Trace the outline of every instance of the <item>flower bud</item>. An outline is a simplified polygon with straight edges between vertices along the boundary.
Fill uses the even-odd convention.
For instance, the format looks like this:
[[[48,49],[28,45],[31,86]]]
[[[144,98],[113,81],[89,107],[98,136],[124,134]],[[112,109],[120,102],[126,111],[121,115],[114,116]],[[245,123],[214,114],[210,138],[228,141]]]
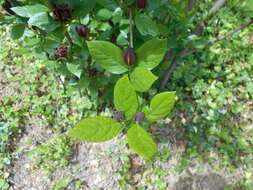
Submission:
[[[60,60],[67,60],[68,56],[68,48],[63,46],[56,48],[55,51],[55,57]]]
[[[122,111],[114,111],[113,114],[112,118],[117,121],[120,122],[122,122],[124,119],[124,112]]]
[[[53,12],[55,20],[59,22],[64,23],[70,22],[72,15],[73,9],[71,8],[69,8],[68,4],[62,4],[58,6],[56,6],[53,10]]]
[[[88,76],[91,78],[96,78],[98,73],[98,70],[95,68],[93,68],[88,71]]]
[[[89,29],[83,25],[82,25],[78,27],[76,27],[76,31],[80,37],[82,37],[87,40],[88,38],[89,33]]]
[[[124,60],[126,65],[130,66],[135,64],[136,60],[136,56],[135,52],[133,48],[130,47],[126,49],[124,53]]]
[[[143,9],[146,8],[147,4],[147,0],[136,0],[137,2],[137,6],[139,9]]]
[[[134,119],[137,123],[141,123],[145,120],[145,116],[143,112],[137,112],[134,118]]]
[[[11,10],[12,6],[13,7],[11,3],[12,2],[10,2],[7,0],[2,4],[2,7],[5,11],[11,15],[16,15],[14,11]]]

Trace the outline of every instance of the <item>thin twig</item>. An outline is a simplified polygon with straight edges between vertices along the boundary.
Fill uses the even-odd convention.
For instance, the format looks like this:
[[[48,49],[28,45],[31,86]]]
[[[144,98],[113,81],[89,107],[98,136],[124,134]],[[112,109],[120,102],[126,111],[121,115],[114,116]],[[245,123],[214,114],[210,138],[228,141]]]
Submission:
[[[171,60],[173,55],[173,50],[171,49],[167,51],[162,62],[167,62]]]
[[[56,72],[55,68],[54,70],[54,76],[60,87],[60,85],[62,85],[64,93],[65,96],[66,94],[66,88],[64,82],[59,75],[55,74]]]
[[[130,47],[133,48],[133,19],[132,10],[133,9],[129,8],[129,15],[130,29]]]
[[[216,2],[210,10],[209,13],[209,15],[215,14],[220,8],[224,6],[227,0],[217,0]]]
[[[166,71],[162,77],[161,83],[160,85],[160,89],[163,89],[165,86],[172,72],[173,72],[177,65],[177,61],[174,59],[172,62],[172,63]]]
[[[209,12],[209,15],[215,14],[221,7],[222,9],[222,6],[224,6],[227,0],[217,0],[212,7]],[[193,34],[198,35],[198,36],[202,34],[206,27],[206,21],[202,21],[199,25],[198,24],[193,33]],[[169,53],[170,49],[166,54],[164,60],[165,61],[170,61],[168,60],[170,56],[169,57],[170,51]],[[190,1],[192,0],[188,0]]]
[[[212,45],[218,42],[228,38],[239,32],[243,30],[252,24],[253,24],[253,18],[238,28],[234,30],[223,36],[220,36],[218,37],[214,40],[209,43],[209,45]]]
[[[226,0],[217,0],[209,11],[208,16],[209,16],[213,15],[218,12],[218,10],[222,8],[225,4],[228,1]],[[194,32],[195,35],[199,35],[203,33],[203,32],[206,28],[206,21],[202,21],[196,28]]]

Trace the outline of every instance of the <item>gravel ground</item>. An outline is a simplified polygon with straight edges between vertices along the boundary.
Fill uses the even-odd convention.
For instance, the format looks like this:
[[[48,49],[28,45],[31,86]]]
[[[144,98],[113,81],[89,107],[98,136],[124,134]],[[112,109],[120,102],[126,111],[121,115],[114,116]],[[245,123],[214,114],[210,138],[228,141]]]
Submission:
[[[156,161],[152,169],[144,167],[144,162],[137,156],[130,153],[128,149],[121,146],[120,143],[124,138],[123,136],[101,144],[79,143],[74,147],[74,152],[68,166],[57,170],[51,173],[47,173],[41,169],[33,167],[33,161],[27,154],[27,152],[35,147],[35,143],[28,146],[25,142],[29,139],[39,142],[45,142],[52,137],[52,133],[42,130],[43,126],[36,126],[36,129],[31,127],[20,140],[17,146],[22,150],[13,154],[17,158],[10,169],[12,186],[10,190],[50,190],[55,183],[60,179],[65,178],[69,180],[69,185],[64,189],[69,190],[74,190],[73,183],[78,180],[82,181],[82,185],[78,188],[81,190],[120,190],[118,183],[120,176],[114,172],[117,171],[122,167],[122,161],[119,159],[113,159],[108,153],[112,146],[115,148],[113,154],[121,154],[125,152],[129,153],[132,163],[136,166],[130,169],[131,179],[135,182],[128,188],[134,190],[136,186],[141,185],[146,186],[146,190],[159,190],[153,185],[147,184],[146,182],[151,180],[157,178],[152,172],[154,168],[159,167],[168,171],[169,174],[164,178],[167,183],[167,190],[222,190],[226,185],[235,186],[243,176],[243,171],[239,169],[232,173],[221,170],[214,170],[211,165],[194,160],[191,165],[180,173],[176,172],[174,168],[178,163],[180,159],[180,152],[184,151],[184,148],[177,145],[172,145],[169,147],[173,156],[167,163],[163,163]],[[202,168],[200,172],[199,168]]]

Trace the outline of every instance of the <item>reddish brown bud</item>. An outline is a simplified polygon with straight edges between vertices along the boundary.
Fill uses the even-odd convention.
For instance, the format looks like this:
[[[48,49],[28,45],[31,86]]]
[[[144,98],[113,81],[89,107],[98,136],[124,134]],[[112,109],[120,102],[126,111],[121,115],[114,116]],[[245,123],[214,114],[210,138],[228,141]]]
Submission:
[[[63,46],[56,48],[55,53],[55,57],[59,60],[67,60],[68,56],[68,48]]]
[[[76,31],[80,37],[82,37],[87,40],[89,35],[89,29],[83,25],[82,25],[78,27],[76,27]]]
[[[130,47],[126,49],[124,53],[124,58],[125,64],[129,66],[134,65],[136,60],[136,56],[135,52],[133,48]]]
[[[94,78],[97,77],[98,71],[96,68],[93,68],[88,71],[88,75],[90,78]]]
[[[68,4],[62,4],[60,5],[55,7],[53,11],[54,16],[55,20],[62,23],[66,23],[71,21],[72,14],[73,10],[72,8],[69,8]]]
[[[145,119],[145,114],[142,112],[137,112],[134,118],[134,120],[138,123],[142,123]]]
[[[147,4],[147,0],[136,0],[137,2],[137,7],[141,9],[142,9],[146,8]]]
[[[124,119],[124,112],[122,111],[114,111],[112,117],[113,119],[119,122],[122,122]]]
[[[11,3],[7,0],[2,4],[2,7],[5,11],[11,15],[16,15],[14,11],[11,10],[12,6],[13,7]]]

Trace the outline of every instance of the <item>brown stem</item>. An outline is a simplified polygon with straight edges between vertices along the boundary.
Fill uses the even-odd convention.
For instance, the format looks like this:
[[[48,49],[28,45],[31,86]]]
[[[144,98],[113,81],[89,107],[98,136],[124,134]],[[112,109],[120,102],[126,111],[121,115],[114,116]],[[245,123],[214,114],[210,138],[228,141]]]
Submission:
[[[171,49],[167,51],[164,57],[162,62],[167,62],[171,60],[173,55],[173,49],[172,51]]]
[[[163,89],[165,86],[170,76],[175,69],[178,63],[175,58],[174,58],[171,65],[169,67],[165,72],[162,78],[160,86],[160,89]],[[178,54],[178,56],[183,58],[184,57],[191,54],[197,50],[195,49],[186,49],[182,51]]]
[[[217,0],[211,9],[210,8],[209,15],[215,14],[220,8],[224,6],[227,0]]]
[[[172,63],[166,71],[162,77],[162,79],[160,85],[160,90],[164,88],[170,76],[176,67],[177,65],[177,61],[174,59],[172,62]]]
[[[227,0],[217,0],[209,11],[208,16],[212,15],[216,13],[217,13],[218,10],[224,6]],[[207,21],[202,21],[196,28],[194,32],[195,35],[201,35],[204,31],[205,30],[207,25],[206,22]]]
[[[129,8],[129,15],[130,29],[130,47],[133,48],[133,19],[132,10],[133,9]]]

